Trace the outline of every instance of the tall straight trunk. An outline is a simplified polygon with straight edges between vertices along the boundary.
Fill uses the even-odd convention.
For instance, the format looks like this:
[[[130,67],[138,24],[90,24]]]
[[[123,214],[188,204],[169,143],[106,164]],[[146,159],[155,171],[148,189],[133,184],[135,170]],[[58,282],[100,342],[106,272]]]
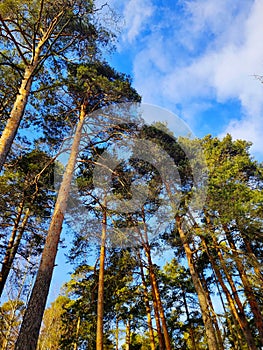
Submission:
[[[157,300],[155,292],[153,288],[151,288],[152,290],[152,294],[154,313],[156,326],[158,338],[159,348],[161,350],[165,350],[164,340],[163,337],[162,329],[161,325],[159,312]],[[151,285],[152,287],[152,282]]]
[[[150,248],[148,242],[147,243],[145,248],[145,252],[148,260],[149,269],[149,273],[151,284],[157,303],[157,305],[161,320],[164,339],[165,347],[166,350],[171,350],[170,338],[169,335],[166,322],[166,319],[159,291],[158,285],[155,274],[151,257]]]
[[[212,242],[216,252],[219,259],[220,264],[223,270],[224,274],[231,289],[233,298],[229,292],[229,296],[231,299],[231,306],[233,303],[233,299],[237,306],[237,310],[233,310],[236,316],[237,321],[238,321],[248,345],[251,350],[256,348],[255,342],[250,329],[249,324],[247,320],[243,305],[239,297],[239,295],[234,282],[229,272],[223,255],[219,247],[218,248],[218,243],[213,231],[213,227],[209,216],[207,212],[205,211],[206,222],[211,233]],[[217,268],[215,265],[214,267],[215,273]],[[224,292],[228,292],[225,289]],[[223,289],[223,284],[222,287]]]
[[[147,316],[147,320],[150,338],[150,340],[151,350],[155,350],[155,344],[153,328],[152,324],[151,313],[150,303],[149,300],[147,287],[145,277],[142,263],[140,253],[138,250],[138,255],[139,261],[140,271],[142,282],[143,290],[145,305],[146,312]]]
[[[117,315],[116,316],[116,323],[115,338],[115,344],[116,342],[115,346],[115,350],[118,350],[119,348],[119,319]]]
[[[239,223],[237,219],[236,218],[237,224],[237,226],[241,236],[245,245],[247,255],[249,259],[249,262],[253,267],[257,280],[261,285],[263,288],[263,272],[262,267],[259,262],[252,248],[251,243],[246,234],[244,234],[242,226],[243,225]]]
[[[221,251],[216,247],[217,254],[219,258],[220,264],[223,270],[228,283],[231,289],[233,297],[231,295],[231,299],[235,299],[234,300],[238,308],[238,320],[240,324],[241,328],[246,339],[248,345],[250,349],[256,349],[255,343],[246,316],[243,305],[240,299],[234,282],[229,272],[225,263],[224,258]],[[215,246],[217,245],[217,241],[213,236],[213,241]]]
[[[251,285],[246,272],[243,264],[240,259],[239,255],[238,255],[236,246],[233,238],[231,234],[228,229],[227,225],[223,225],[223,228],[226,235],[226,237],[230,246],[238,272],[244,288],[244,292],[250,306],[252,312],[254,316],[256,326],[258,330],[261,343],[261,346],[263,346],[263,318],[258,303]]]
[[[190,327],[189,334],[190,332],[190,337],[192,345],[193,350],[197,350],[197,347],[195,339],[194,331],[192,323],[190,317],[190,315],[187,303],[185,290],[182,287],[182,290],[183,302],[186,313],[186,317],[189,325]]]
[[[80,141],[81,141],[82,130],[85,118],[85,106],[83,105],[81,109],[79,121],[77,125],[68,162],[59,191],[54,211],[49,228],[40,264],[37,275],[29,301],[22,323],[18,338],[15,346],[15,350],[35,350],[37,347],[37,343],[43,315],[45,308],[53,272],[63,221],[72,180],[74,169],[77,159]]]
[[[106,211],[105,207],[103,211],[102,228],[101,242],[100,255],[100,265],[99,272],[98,291],[97,312],[97,322],[96,343],[96,350],[103,350],[103,323],[104,301],[104,281],[105,259],[105,252],[106,246],[105,248],[106,240],[106,233],[107,217]]]
[[[127,320],[126,329],[126,335],[125,350],[130,350],[131,334],[130,323],[130,319]]]
[[[151,285],[154,309],[155,316],[158,335],[159,345],[160,350],[170,350],[171,348],[170,342],[169,335],[167,328],[166,320],[161,300],[157,282],[154,270],[151,256],[151,252],[148,237],[148,229],[146,223],[145,217],[144,208],[142,208],[142,217],[144,226],[143,231],[143,238],[140,233],[140,235],[143,243],[143,247],[148,261],[148,265],[150,281]],[[162,328],[160,322],[161,318]]]
[[[9,239],[4,258],[3,258],[1,270],[0,275],[0,295],[1,297],[3,291],[6,280],[8,276],[9,271],[11,267],[11,260],[10,262],[11,256],[11,252],[15,243],[19,225],[23,214],[25,200],[24,196],[18,207],[18,211],[16,217],[10,238]]]
[[[206,243],[204,239],[202,239],[202,243],[207,253],[213,269],[227,299],[229,307],[234,319],[238,322],[250,350],[254,350],[256,349],[254,341],[247,321],[244,312],[243,307],[238,297],[237,293],[232,290],[234,297],[235,301],[239,301],[237,302],[238,310],[232,296],[224,282],[220,269],[218,265],[209,251]],[[223,270],[226,275],[227,272],[227,277],[228,283],[232,285],[233,281],[231,282],[227,271],[224,263],[221,259],[221,254],[220,257],[220,263]],[[214,245],[216,244],[214,241]]]
[[[28,207],[25,214],[20,227],[17,228],[17,227],[13,229],[10,239],[11,240],[15,239],[10,246],[7,251],[5,257],[3,261],[1,270],[0,275],[0,295],[1,297],[5,284],[10,272],[20,244],[22,238],[27,225],[28,220],[30,216],[30,210]],[[11,243],[10,240],[9,243]]]
[[[23,79],[13,107],[9,118],[0,139],[0,171],[1,171],[12,145],[14,139],[16,135],[23,116],[25,108],[27,104],[29,95],[31,90],[33,75],[35,68],[35,64],[31,65],[28,65],[25,70]]]
[[[245,244],[246,250],[248,254],[252,265],[255,272],[256,278],[257,276],[258,281],[261,285],[263,288],[263,277],[262,268],[257,258],[254,253],[249,240],[241,234],[244,242]]]
[[[230,319],[228,318],[230,317],[225,317],[227,326],[226,326],[228,330],[232,336],[233,339],[236,339],[236,343],[238,344],[238,349],[242,347],[242,334],[240,334],[240,329],[239,325],[232,312],[228,303],[228,306],[230,310],[230,312],[233,318],[235,327],[234,326],[235,331],[233,331],[233,327]],[[221,305],[224,311],[224,315],[227,315],[227,312],[225,304],[223,298],[222,292],[224,291],[219,288],[219,282],[217,278],[214,269],[213,272],[216,286],[221,303]],[[224,325],[224,338],[226,338],[226,330]],[[212,261],[209,258],[210,262]],[[211,263],[212,267],[213,268],[213,265]]]
[[[222,337],[221,332],[219,328],[218,323],[217,316],[214,310],[214,308],[210,294],[205,277],[203,274],[203,272],[200,273],[200,278],[205,292],[207,297],[208,302],[211,313],[211,317],[213,322],[217,338],[217,340],[218,346],[220,350],[224,350],[223,340]]]
[[[178,230],[186,255],[190,272],[192,279],[199,301],[200,306],[206,334],[207,338],[207,343],[209,350],[218,350],[218,347],[216,335],[210,313],[209,304],[207,300],[206,294],[201,283],[198,273],[196,270],[193,259],[193,253],[191,249],[186,236],[182,228],[182,218],[177,215],[176,220]]]
[[[31,48],[32,52],[32,56],[31,60],[28,64],[25,56],[21,57],[25,65],[27,62],[23,78],[15,101],[8,120],[4,130],[0,138],[0,171],[1,171],[10,150],[15,137],[23,117],[24,113],[32,87],[33,78],[37,68],[49,55],[45,52],[44,58],[41,54],[43,50],[44,45],[49,39],[53,31],[57,24],[60,20],[64,13],[64,9],[56,15],[50,23],[48,28],[39,41],[35,47],[34,42]],[[2,17],[1,22],[3,23]]]
[[[76,338],[74,343],[73,350],[77,350],[78,346],[78,339],[80,327],[80,320],[81,322],[80,315],[77,320],[76,333]]]

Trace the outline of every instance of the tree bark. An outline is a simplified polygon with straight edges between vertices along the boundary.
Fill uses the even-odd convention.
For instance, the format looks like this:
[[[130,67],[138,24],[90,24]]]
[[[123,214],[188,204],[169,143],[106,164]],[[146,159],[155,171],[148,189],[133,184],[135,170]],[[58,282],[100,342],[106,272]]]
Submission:
[[[255,342],[250,329],[242,303],[240,299],[234,282],[229,272],[227,267],[222,253],[219,247],[218,248],[218,243],[216,238],[214,234],[212,224],[209,215],[205,210],[205,216],[208,227],[211,233],[212,242],[218,257],[219,261],[232,292],[232,296],[227,287],[223,287],[223,278],[219,279],[220,277],[218,267],[213,259],[212,255],[208,251],[207,246],[206,249],[207,253],[214,265],[213,267],[216,274],[224,292],[227,298],[234,317],[238,322],[246,340],[248,346],[250,350],[255,350],[256,348]],[[203,242],[206,246],[206,243],[203,238]]]
[[[28,100],[31,90],[34,75],[36,70],[40,63],[44,61],[48,57],[47,53],[42,57],[40,57],[44,46],[47,41],[50,37],[55,27],[64,13],[65,8],[54,17],[46,31],[42,36],[36,46],[33,39],[32,44],[28,49],[32,53],[32,57],[31,62],[28,62],[24,74],[15,102],[11,111],[10,116],[0,138],[0,173],[10,150],[15,137],[23,117],[24,113]],[[27,63],[25,56],[23,55],[22,59],[24,63]],[[1,17],[1,21],[3,24],[4,19]],[[15,38],[12,38],[13,43],[14,42]],[[40,33],[34,33],[38,35]]]
[[[165,347],[166,350],[171,350],[170,338],[169,335],[166,322],[166,318],[164,312],[160,295],[158,285],[153,267],[153,265],[150,252],[150,248],[148,244],[145,248],[146,255],[148,260],[149,269],[149,273],[151,284],[157,303],[157,305],[161,320],[164,339]]]
[[[81,322],[80,316],[78,316],[76,330],[76,340],[75,340],[73,349],[76,350],[77,350],[78,346],[78,339],[80,327],[80,320]]]
[[[217,315],[215,313],[214,308],[210,294],[205,277],[203,274],[203,272],[201,272],[200,275],[202,284],[207,297],[208,302],[211,313],[211,317],[213,322],[217,338],[217,340],[218,346],[220,350],[224,350],[223,340],[222,337],[221,332],[218,325]]]
[[[254,316],[256,326],[258,330],[261,344],[262,347],[263,345],[263,320],[261,312],[259,306],[247,275],[244,267],[237,252],[237,249],[233,238],[231,234],[228,229],[227,225],[223,225],[224,230],[231,249],[232,249],[232,252],[240,278],[243,284],[244,290],[244,292],[250,306],[252,312]]]
[[[209,257],[212,267],[221,286],[224,293],[225,293],[231,313],[232,313],[233,317],[238,323],[249,347],[249,349],[254,350],[256,349],[254,341],[247,321],[244,312],[242,304],[239,299],[236,289],[233,290],[233,281],[231,281],[226,268],[224,261],[222,261],[222,257],[219,253],[219,258],[221,266],[225,274],[227,274],[227,279],[229,284],[232,289],[235,301],[237,302],[238,310],[237,308],[231,294],[228,289],[224,281],[220,270],[213,257],[209,252],[207,245],[204,239],[202,239],[203,245]],[[216,244],[214,240],[214,245]]]
[[[190,332],[190,337],[192,344],[192,346],[193,350],[197,350],[196,342],[195,340],[194,331],[190,317],[190,316],[187,303],[185,290],[181,287],[182,290],[183,302],[186,313],[186,317],[189,325],[190,327],[189,334]]]
[[[205,292],[202,285],[198,274],[194,265],[193,258],[193,253],[190,247],[186,236],[182,228],[182,218],[177,215],[176,220],[178,230],[186,255],[190,272],[196,292],[198,297],[201,310],[207,338],[207,343],[209,350],[219,350],[215,331],[211,317],[208,303]]]
[[[151,350],[155,350],[155,344],[153,328],[152,324],[151,311],[148,294],[146,282],[141,259],[140,253],[138,250],[138,255],[139,261],[140,271],[142,282],[144,298],[145,303],[145,307],[147,315],[147,320],[150,338],[150,340]]]
[[[131,334],[130,323],[130,319],[127,320],[126,329],[126,337],[125,350],[130,350]]]
[[[35,69],[35,64],[33,65],[28,65],[25,70],[23,79],[18,93],[13,107],[9,118],[1,136],[0,141],[0,171],[1,171],[12,145],[14,139],[16,135],[23,116],[26,105],[27,105],[28,99],[31,89],[33,77],[33,73]]]
[[[119,319],[117,315],[116,316],[116,323],[115,338],[115,350],[118,350],[119,348]]]
[[[85,106],[82,106],[79,121],[77,125],[74,137],[69,159],[63,178],[58,195],[54,211],[48,232],[39,268],[29,302],[22,323],[18,338],[15,346],[15,350],[35,350],[37,347],[38,336],[50,286],[61,232],[64,218],[64,214],[67,206],[67,202],[75,165],[77,160],[79,146],[81,138],[81,133],[85,118]]]
[[[100,257],[100,265],[99,274],[98,291],[97,312],[97,322],[96,343],[96,350],[103,350],[103,324],[104,302],[104,275],[105,257],[106,233],[107,217],[106,211],[105,207],[103,211],[102,230],[101,240]]]
[[[1,297],[4,287],[5,283],[9,273],[13,261],[12,257],[12,253],[11,253],[14,246],[17,234],[18,228],[20,223],[24,208],[25,200],[24,196],[23,198],[19,205],[17,215],[14,224],[13,228],[6,250],[5,255],[3,259],[2,264],[0,275],[0,295]]]

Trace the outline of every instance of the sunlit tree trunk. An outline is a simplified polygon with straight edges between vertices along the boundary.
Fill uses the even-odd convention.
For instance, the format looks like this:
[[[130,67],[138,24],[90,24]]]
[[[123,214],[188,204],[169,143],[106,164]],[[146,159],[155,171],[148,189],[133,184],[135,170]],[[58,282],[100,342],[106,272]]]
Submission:
[[[36,64],[28,66],[25,70],[24,77],[22,81],[21,86],[18,93],[13,107],[9,118],[1,136],[0,141],[0,172],[4,164],[7,156],[11,148],[14,139],[16,135],[24,113],[25,108],[27,104],[32,84],[32,76],[36,66]]]
[[[150,338],[150,340],[151,350],[155,350],[155,344],[153,328],[152,324],[151,311],[146,282],[143,268],[140,252],[138,252],[139,263],[140,267],[140,271],[142,282],[144,297],[145,305],[147,316],[147,320]]]
[[[250,350],[254,350],[256,349],[255,345],[246,317],[244,313],[243,306],[238,296],[236,290],[234,285],[233,287],[233,282],[229,275],[221,254],[217,249],[216,249],[219,255],[220,265],[217,264],[213,257],[210,253],[206,243],[204,239],[202,239],[202,243],[207,253],[213,269],[227,299],[229,307],[234,319],[237,321],[242,331]],[[234,301],[232,296],[227,287],[222,276],[219,266],[221,266],[226,276],[233,293],[235,301]],[[216,247],[217,243],[213,237],[214,245]],[[236,307],[235,300],[237,303],[238,308]]]
[[[209,229],[211,232],[211,238],[221,266],[227,281],[232,291],[232,296],[225,285],[225,288],[223,285],[223,278],[219,279],[219,268],[214,260],[213,267],[216,274],[224,292],[227,293],[226,296],[230,307],[232,311],[234,316],[238,322],[243,332],[245,338],[250,350],[255,350],[256,348],[255,342],[250,329],[246,316],[243,305],[240,299],[234,282],[227,268],[225,260],[221,251],[219,247],[218,248],[218,243],[213,231],[213,227],[209,216],[207,212],[205,212],[206,221]],[[211,264],[213,259],[210,254]],[[208,255],[209,255],[208,249],[206,247]]]
[[[131,334],[130,323],[130,319],[128,319],[126,325],[126,335],[125,350],[130,350]]]
[[[116,316],[116,323],[115,338],[115,349],[118,350],[119,348],[119,319],[117,315]]]
[[[2,264],[0,275],[0,294],[1,296],[4,288],[4,287],[9,271],[11,267],[10,259],[11,257],[11,251],[14,245],[17,234],[18,228],[20,223],[24,208],[25,200],[25,198],[23,198],[19,205],[18,210],[11,235],[6,249],[5,255],[3,259]]]
[[[76,333],[76,338],[74,344],[74,348],[72,349],[77,350],[78,348],[78,339],[80,327],[80,320],[81,322],[80,315],[77,320]]]
[[[64,9],[56,15],[50,23],[48,28],[47,28],[46,32],[42,33],[42,37],[35,47],[34,37],[28,50],[31,51],[32,57],[30,61],[28,61],[22,51],[20,53],[23,63],[26,65],[23,78],[17,95],[12,109],[9,118],[1,136],[0,141],[0,171],[1,171],[11,147],[23,117],[24,113],[32,87],[33,78],[36,71],[39,65],[49,55],[45,54],[43,58],[41,55],[43,47],[50,37],[52,33],[58,22],[64,13]],[[5,19],[0,15],[1,23],[9,33],[10,31],[5,23]],[[13,44],[14,42],[17,48],[19,45],[13,37]],[[39,23],[35,23],[36,27],[40,24]],[[39,16],[39,20],[41,20],[41,16]]]
[[[189,334],[190,332],[190,337],[192,345],[193,350],[197,350],[197,347],[195,339],[194,331],[192,323],[190,319],[190,314],[189,312],[187,303],[185,290],[182,288],[181,287],[182,292],[184,308],[185,308],[187,321],[190,327]]]
[[[28,220],[30,216],[30,210],[29,207],[26,211],[22,221],[21,226],[18,227],[19,222],[21,218],[21,214],[19,212],[9,240],[9,241],[5,256],[2,263],[2,266],[0,274],[0,295],[1,297],[6,282],[12,267],[15,258],[22,238],[28,222]]]
[[[153,292],[155,296],[157,303],[157,305],[161,320],[164,339],[165,347],[166,350],[171,350],[170,338],[169,335],[166,322],[166,319],[159,291],[158,285],[155,274],[151,257],[150,248],[148,244],[146,245],[145,251],[148,261],[149,271],[149,275]]]
[[[209,304],[206,297],[206,294],[201,283],[198,273],[196,270],[193,259],[193,253],[188,242],[188,240],[182,228],[182,218],[176,215],[177,228],[185,251],[189,269],[193,282],[199,301],[200,306],[202,314],[202,318],[204,323],[207,339],[207,343],[209,350],[218,350],[218,347],[216,335],[210,313]]]
[[[261,312],[257,301],[254,292],[252,288],[246,272],[244,266],[241,261],[234,241],[232,236],[228,229],[227,225],[223,225],[223,228],[230,246],[232,250],[233,257],[236,264],[237,269],[239,273],[240,278],[243,284],[245,294],[255,319],[255,323],[259,333],[261,344],[263,347],[263,320]]]
[[[99,279],[98,284],[98,291],[97,312],[97,322],[96,343],[96,350],[103,350],[103,323],[104,301],[104,272],[105,260],[106,238],[106,233],[107,217],[106,210],[105,207],[103,211],[102,230],[101,240],[100,257]]]
[[[223,340],[222,337],[221,332],[218,325],[217,315],[215,313],[214,308],[210,294],[207,284],[207,283],[203,274],[203,272],[200,273],[200,278],[205,291],[211,313],[211,317],[213,322],[217,338],[217,340],[218,346],[220,350],[224,350]]]
[[[38,336],[49,290],[53,272],[63,221],[72,180],[74,170],[77,159],[84,121],[85,115],[85,106],[82,106],[79,121],[77,125],[69,158],[57,198],[53,215],[51,221],[43,251],[41,260],[37,275],[26,311],[23,320],[19,335],[15,346],[15,350],[35,350],[37,346]]]

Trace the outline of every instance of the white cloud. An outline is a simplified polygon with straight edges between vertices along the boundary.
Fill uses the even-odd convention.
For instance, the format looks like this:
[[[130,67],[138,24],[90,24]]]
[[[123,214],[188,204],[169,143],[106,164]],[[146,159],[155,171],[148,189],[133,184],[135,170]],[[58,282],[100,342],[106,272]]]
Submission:
[[[221,103],[227,103],[233,99],[239,101],[242,109],[242,116],[234,116],[225,129],[225,132],[230,132],[234,137],[251,140],[254,144],[254,150],[263,153],[263,124],[262,120],[263,112],[263,86],[252,75],[263,73],[263,42],[262,38],[263,20],[263,0],[244,0],[242,4],[227,0],[197,0],[184,2],[184,21],[181,21],[179,27],[175,24],[172,15],[170,24],[174,29],[167,38],[162,31],[156,31],[156,24],[152,16],[152,25],[155,29],[145,40],[145,46],[137,55],[134,60],[135,86],[147,102],[164,105],[173,103],[175,105],[181,104],[190,117],[190,106],[194,105],[192,113],[196,112],[198,102],[204,110],[212,98]],[[163,27],[167,27],[169,19],[166,15]]]
[[[124,41],[128,39],[128,42],[132,42],[145,28],[147,24],[147,20],[152,16],[154,9],[150,0],[129,0],[125,5],[123,13],[124,17],[125,24]]]

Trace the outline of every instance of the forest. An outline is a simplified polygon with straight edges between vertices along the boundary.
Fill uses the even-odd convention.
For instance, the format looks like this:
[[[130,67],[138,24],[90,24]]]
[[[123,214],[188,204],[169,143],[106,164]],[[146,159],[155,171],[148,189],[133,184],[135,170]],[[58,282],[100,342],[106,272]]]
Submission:
[[[222,139],[209,135],[202,138],[175,136],[166,124],[158,121],[147,124],[141,114],[142,98],[133,87],[131,77],[112,68],[106,58],[114,52],[119,32],[117,15],[106,2],[99,8],[93,0],[5,0],[0,3],[0,222],[0,296],[0,347],[4,350],[138,350],[263,350],[263,273],[262,269],[263,177],[263,165],[251,156],[251,143],[245,140],[234,140],[229,133]],[[70,275],[55,299],[48,302],[54,268],[64,275],[66,267]],[[57,251],[66,251],[66,266],[57,261]]]

